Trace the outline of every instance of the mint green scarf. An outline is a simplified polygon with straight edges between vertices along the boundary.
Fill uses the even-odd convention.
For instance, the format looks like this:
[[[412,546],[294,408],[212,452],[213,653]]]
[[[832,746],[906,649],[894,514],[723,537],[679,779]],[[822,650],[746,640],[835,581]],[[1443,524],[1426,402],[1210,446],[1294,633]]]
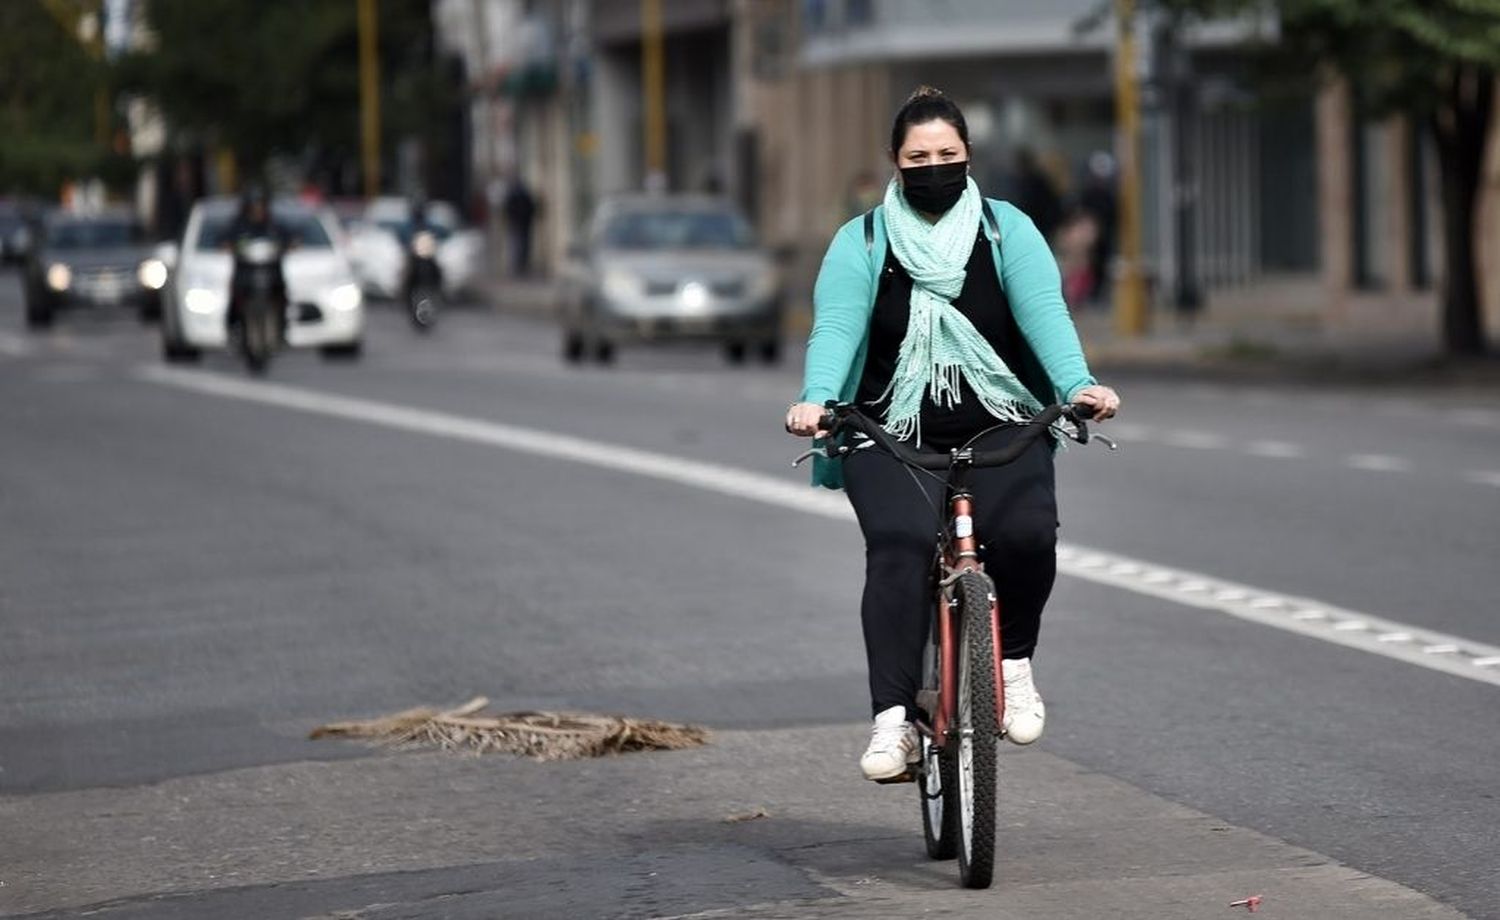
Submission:
[[[883,427],[897,439],[914,439],[920,444],[920,413],[925,393],[940,407],[951,408],[961,401],[960,379],[967,380],[985,409],[1000,420],[1026,421],[1043,408],[970,321],[951,304],[962,289],[979,225],[982,199],[972,177],[957,204],[933,224],[909,206],[894,179],[887,188],[884,201],[887,232],[893,252],[912,279],[909,322],[892,380],[882,398],[891,398]]]

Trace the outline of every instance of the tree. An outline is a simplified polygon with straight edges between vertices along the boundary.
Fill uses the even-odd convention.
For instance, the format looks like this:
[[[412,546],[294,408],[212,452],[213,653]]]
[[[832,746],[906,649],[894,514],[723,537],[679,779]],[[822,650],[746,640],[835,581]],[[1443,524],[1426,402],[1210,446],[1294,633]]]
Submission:
[[[102,67],[38,0],[0,3],[0,138],[0,189],[54,195],[65,180],[95,173],[104,155],[96,137],[95,94],[103,77]]]
[[[242,0],[154,0],[146,6],[154,46],[121,62],[121,78],[127,87],[154,100],[175,134],[232,150],[246,173],[257,173],[272,155],[357,150],[359,125],[358,44],[356,6],[353,0],[250,2]],[[430,11],[426,0],[382,0],[379,6],[384,136],[424,132],[435,113],[445,112],[449,94],[432,67]]]
[[[1478,355],[1486,351],[1475,253],[1476,219],[1488,138],[1491,130],[1495,83],[1500,66],[1500,0],[1157,0],[1162,7],[1180,15],[1210,17],[1270,10],[1279,16],[1283,52],[1299,59],[1307,70],[1326,63],[1345,76],[1357,90],[1359,102],[1375,114],[1402,113],[1432,131],[1439,165],[1444,232],[1444,289],[1442,295],[1442,335],[1447,352],[1456,355]]]

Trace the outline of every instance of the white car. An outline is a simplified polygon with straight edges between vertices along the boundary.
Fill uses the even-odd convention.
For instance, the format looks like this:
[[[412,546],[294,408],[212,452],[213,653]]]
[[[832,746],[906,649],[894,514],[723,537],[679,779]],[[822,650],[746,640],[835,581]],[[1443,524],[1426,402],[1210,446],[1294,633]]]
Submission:
[[[289,302],[286,328],[287,344],[292,347],[317,347],[328,357],[356,358],[361,352],[365,319],[363,297],[340,241],[341,235],[336,219],[325,209],[315,209],[299,202],[278,200],[272,203],[272,218],[292,238],[292,246],[282,258]],[[195,204],[179,247],[168,242],[157,249],[157,257],[169,267],[168,281],[161,291],[163,358],[172,362],[196,360],[202,350],[228,347],[226,320],[233,260],[225,241],[239,204],[233,198],[210,198]]]
[[[406,263],[404,244],[410,223],[411,208],[407,200],[399,197],[382,197],[371,200],[362,217],[349,226],[351,263],[362,290],[369,296],[392,299],[401,296]],[[445,202],[428,202],[426,219],[435,229],[440,242],[434,257],[441,271],[444,296],[456,300],[472,289],[480,274],[484,253],[483,239],[477,231],[464,228],[457,209]]]

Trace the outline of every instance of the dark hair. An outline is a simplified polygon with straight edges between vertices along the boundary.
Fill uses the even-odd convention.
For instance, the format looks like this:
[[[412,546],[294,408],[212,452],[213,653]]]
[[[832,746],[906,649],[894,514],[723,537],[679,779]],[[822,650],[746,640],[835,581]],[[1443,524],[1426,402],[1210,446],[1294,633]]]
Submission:
[[[966,151],[970,150],[969,136],[966,122],[960,109],[951,99],[935,88],[924,85],[917,88],[907,99],[895,116],[891,137],[891,157],[896,158],[910,127],[941,119],[953,127],[964,144]]]

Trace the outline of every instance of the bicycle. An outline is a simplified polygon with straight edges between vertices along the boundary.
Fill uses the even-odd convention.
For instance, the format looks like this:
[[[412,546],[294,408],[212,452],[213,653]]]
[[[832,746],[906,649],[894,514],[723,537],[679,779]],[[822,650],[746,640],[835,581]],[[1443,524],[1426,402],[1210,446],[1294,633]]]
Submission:
[[[973,525],[973,495],[966,485],[968,470],[1011,464],[1049,430],[1085,445],[1091,438],[1086,423],[1093,411],[1084,405],[1054,405],[1037,414],[1008,446],[978,451],[972,446],[994,427],[948,453],[915,450],[891,438],[878,423],[851,404],[830,402],[822,426],[825,446],[804,452],[793,465],[820,454],[838,460],[860,449],[879,449],[909,468],[942,481],[949,514],[939,524],[934,559],[935,609],[923,658],[923,680],[916,704],[928,717],[915,721],[922,744],[916,767],[884,783],[916,782],[920,794],[926,851],[932,859],[958,858],[961,882],[967,888],[988,888],[993,878],[997,773],[996,746],[1003,735],[1004,702],[999,603],[993,583],[979,559],[980,544]],[[866,437],[869,446],[852,447],[842,435],[847,430]],[[1109,438],[1093,436],[1111,450],[1119,449]],[[1058,425],[1065,419],[1073,430]]]

